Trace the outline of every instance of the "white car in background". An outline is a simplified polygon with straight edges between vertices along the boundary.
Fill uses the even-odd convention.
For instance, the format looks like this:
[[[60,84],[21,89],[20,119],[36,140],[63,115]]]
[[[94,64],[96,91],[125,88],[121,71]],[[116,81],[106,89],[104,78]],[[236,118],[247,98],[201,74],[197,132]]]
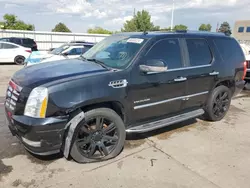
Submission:
[[[95,43],[90,43],[84,42],[86,43],[68,43],[63,45],[48,52],[36,51],[32,52],[25,62],[25,66],[29,66],[34,65],[41,63],[49,62],[58,60],[67,59],[69,58],[70,59],[79,57],[91,48],[94,44]]]
[[[31,48],[27,48],[14,43],[6,42],[4,42],[0,41],[0,63],[15,63],[21,65],[19,64],[24,64],[25,59],[28,58],[32,51],[31,52]]]

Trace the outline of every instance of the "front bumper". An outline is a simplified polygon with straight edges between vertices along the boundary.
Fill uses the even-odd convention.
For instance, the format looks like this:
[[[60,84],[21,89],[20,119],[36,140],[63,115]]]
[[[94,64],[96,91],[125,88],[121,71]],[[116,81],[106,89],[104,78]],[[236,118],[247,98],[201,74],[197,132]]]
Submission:
[[[14,115],[10,117],[6,109],[6,115],[9,122],[9,128],[12,134],[18,138],[22,142],[26,149],[32,153],[39,155],[49,155],[59,153],[63,143],[63,139],[67,122],[68,122],[68,117],[65,116],[61,117],[37,118],[35,118],[24,116],[20,116]]]

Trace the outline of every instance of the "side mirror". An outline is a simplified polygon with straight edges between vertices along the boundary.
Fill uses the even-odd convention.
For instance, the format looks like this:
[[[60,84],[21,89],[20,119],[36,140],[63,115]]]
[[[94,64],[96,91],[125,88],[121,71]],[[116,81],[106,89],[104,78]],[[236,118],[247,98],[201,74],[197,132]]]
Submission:
[[[68,56],[69,55],[68,52],[65,52],[61,54],[64,56]]]
[[[146,63],[142,65],[138,66],[140,67],[140,71],[147,74],[148,73],[158,73],[167,71],[167,67],[163,61],[162,60],[154,59],[155,60],[150,60],[146,61]]]

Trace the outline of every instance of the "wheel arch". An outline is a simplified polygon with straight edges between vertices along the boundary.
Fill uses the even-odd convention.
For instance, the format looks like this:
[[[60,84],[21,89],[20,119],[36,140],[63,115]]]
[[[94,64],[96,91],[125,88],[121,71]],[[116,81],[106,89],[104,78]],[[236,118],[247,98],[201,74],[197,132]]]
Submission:
[[[214,89],[219,86],[222,85],[223,85],[229,88],[232,93],[233,94],[235,90],[235,80],[231,79],[225,79],[218,81],[215,85],[213,89]]]
[[[80,107],[75,109],[74,111],[70,112],[69,117],[69,121],[67,125],[66,124],[65,132],[63,136],[63,141],[62,150],[65,157],[65,158],[69,158],[70,156],[70,151],[72,148],[72,141],[75,139],[76,133],[79,128],[79,124],[81,121],[85,121],[85,112],[86,112],[93,109],[100,108],[108,108],[114,110],[121,118],[124,121],[126,117],[124,111],[125,113],[124,107],[121,102],[117,101],[106,101],[104,102],[94,103],[86,105]]]
[[[93,103],[86,105],[81,106],[80,109],[84,112],[97,108],[103,108],[103,107],[112,109],[113,110],[120,116],[123,121],[126,121],[125,107],[124,106],[121,102],[117,101],[102,101],[104,102],[99,102]]]

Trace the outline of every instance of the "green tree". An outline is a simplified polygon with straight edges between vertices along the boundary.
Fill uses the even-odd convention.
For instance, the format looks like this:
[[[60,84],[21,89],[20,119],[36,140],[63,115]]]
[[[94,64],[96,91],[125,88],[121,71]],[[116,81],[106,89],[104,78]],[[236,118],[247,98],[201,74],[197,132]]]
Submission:
[[[63,23],[59,22],[55,27],[56,28],[52,29],[52,32],[71,32],[71,30]]]
[[[3,29],[20,30],[35,30],[35,29],[34,25],[28,24],[27,24],[24,22],[20,20],[18,20],[17,16],[16,16],[13,14],[6,14],[3,16],[3,20],[4,20],[0,25],[3,25]]]
[[[91,28],[87,30],[88,33],[93,34],[112,34],[113,32],[102,28],[100,27],[94,27],[96,28]]]
[[[160,27],[158,26],[154,26],[154,25],[151,21],[151,15],[145,10],[141,10],[143,11],[138,11],[131,20],[127,20],[124,24],[122,29],[120,30],[123,32],[127,32],[144,31],[156,31],[160,30]]]
[[[211,31],[212,27],[210,24],[201,24],[199,28],[199,31]]]
[[[220,27],[219,30],[219,32],[225,33],[225,35],[230,36],[232,33],[231,28],[228,22],[223,22]]]
[[[181,25],[175,25],[173,29],[174,30],[187,30],[189,28],[185,25],[179,24]]]
[[[160,31],[171,31],[171,27],[167,27],[169,28],[161,28]]]

